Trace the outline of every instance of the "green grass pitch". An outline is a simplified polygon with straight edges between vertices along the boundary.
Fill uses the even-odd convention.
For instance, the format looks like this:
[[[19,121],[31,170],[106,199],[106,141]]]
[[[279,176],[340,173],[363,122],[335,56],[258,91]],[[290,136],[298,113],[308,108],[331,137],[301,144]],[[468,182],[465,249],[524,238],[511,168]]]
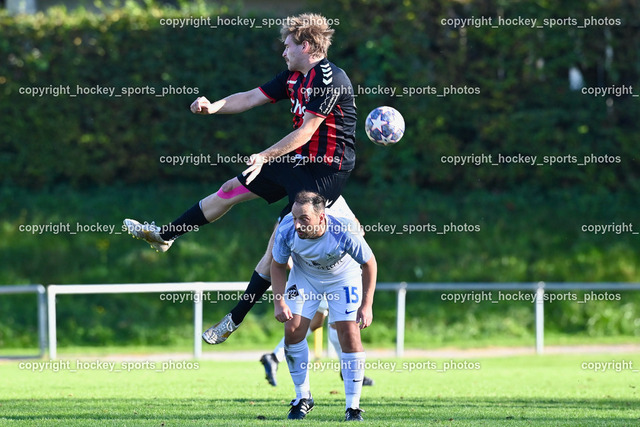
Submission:
[[[0,425],[33,426],[181,426],[229,425],[234,426],[333,425],[344,418],[344,393],[342,384],[332,364],[327,371],[313,370],[309,376],[316,407],[303,422],[288,422],[285,417],[294,391],[286,365],[280,364],[277,387],[270,387],[264,379],[264,372],[259,362],[232,361],[226,362],[200,361],[164,366],[162,361],[137,361],[138,365],[125,365],[126,360],[112,361],[113,367],[103,364],[78,366],[78,358],[60,359],[56,370],[54,365],[45,365],[42,371],[28,369],[38,360],[0,362]],[[547,426],[570,425],[640,425],[640,355],[611,355],[554,355],[455,359],[456,369],[443,370],[450,359],[396,360],[369,359],[367,375],[376,381],[374,387],[364,387],[361,403],[366,424],[380,426],[469,425]],[[595,371],[595,362],[603,363],[599,371]],[[93,360],[79,359],[85,365]],[[410,362],[415,364],[410,373]]]

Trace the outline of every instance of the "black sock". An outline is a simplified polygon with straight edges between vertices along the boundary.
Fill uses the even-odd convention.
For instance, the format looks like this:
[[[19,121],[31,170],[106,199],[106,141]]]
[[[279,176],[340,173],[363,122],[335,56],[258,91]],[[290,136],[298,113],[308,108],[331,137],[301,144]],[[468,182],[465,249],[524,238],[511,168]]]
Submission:
[[[231,316],[234,323],[238,325],[243,321],[246,315],[251,309],[255,303],[259,301],[271,285],[271,282],[263,278],[255,270],[242,297],[231,311]]]
[[[198,202],[186,211],[178,218],[169,224],[162,227],[160,235],[166,242],[190,231],[197,231],[198,227],[210,223],[205,217],[200,207]]]

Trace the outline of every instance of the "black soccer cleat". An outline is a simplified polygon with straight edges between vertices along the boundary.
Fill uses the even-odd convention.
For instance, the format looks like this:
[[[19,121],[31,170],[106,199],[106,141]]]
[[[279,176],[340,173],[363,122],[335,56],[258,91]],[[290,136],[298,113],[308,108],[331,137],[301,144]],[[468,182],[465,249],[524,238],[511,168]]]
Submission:
[[[270,385],[277,386],[276,375],[278,367],[278,361],[273,353],[268,353],[270,354],[265,354],[261,357],[260,361],[263,365],[266,373],[266,378]]]
[[[313,398],[305,399],[307,398],[303,398],[299,400],[298,404],[294,405],[295,400],[292,400],[290,404],[292,406],[289,411],[287,418],[294,420],[300,420],[304,419],[309,412],[313,409],[314,405]]]
[[[363,418],[361,414],[365,411],[364,410],[357,408],[348,408],[346,411],[345,417],[345,421],[363,421]]]

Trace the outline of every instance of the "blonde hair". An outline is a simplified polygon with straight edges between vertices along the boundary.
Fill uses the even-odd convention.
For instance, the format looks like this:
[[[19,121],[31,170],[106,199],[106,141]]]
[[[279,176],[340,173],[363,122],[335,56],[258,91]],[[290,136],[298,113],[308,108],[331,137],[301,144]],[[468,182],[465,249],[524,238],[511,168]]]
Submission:
[[[292,17],[287,17],[281,28],[281,38],[283,42],[291,34],[292,40],[298,45],[302,44],[306,40],[310,46],[310,55],[316,55],[327,56],[328,49],[331,44],[331,39],[335,30],[331,29],[326,18],[322,15],[305,13]]]

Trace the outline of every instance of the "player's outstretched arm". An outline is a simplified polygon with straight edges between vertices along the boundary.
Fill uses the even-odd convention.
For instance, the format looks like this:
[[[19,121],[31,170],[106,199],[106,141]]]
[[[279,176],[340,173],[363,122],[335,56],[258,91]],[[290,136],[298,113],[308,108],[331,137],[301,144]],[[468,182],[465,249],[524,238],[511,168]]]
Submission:
[[[212,103],[205,97],[199,97],[191,104],[190,109],[194,114],[200,114],[204,115],[213,114],[230,114],[241,113],[257,106],[262,105],[270,101],[270,100],[258,87],[249,91],[236,93],[225,98]]]
[[[358,309],[356,321],[359,325],[360,329],[363,329],[367,327],[372,323],[373,317],[373,309],[372,311],[373,299],[376,285],[377,275],[377,263],[374,255],[373,254],[366,263],[362,265],[363,294],[362,301],[360,308]]]
[[[286,284],[286,270],[287,264],[281,264],[273,260],[270,268],[272,288],[274,299],[274,314],[277,320],[283,323],[293,318],[291,311],[284,300],[284,296]]]
[[[248,176],[245,183],[248,184],[260,173],[263,164],[270,162],[274,159],[294,151],[305,144],[309,141],[324,119],[324,118],[307,112],[304,116],[304,120],[302,126],[294,130],[272,146],[260,153],[251,155],[250,159],[248,163],[249,167],[242,174]]]
[[[261,152],[260,155],[268,159],[276,158],[291,152],[302,146],[308,142],[324,120],[326,118],[307,112],[303,116],[303,124],[276,143],[267,149]]]

